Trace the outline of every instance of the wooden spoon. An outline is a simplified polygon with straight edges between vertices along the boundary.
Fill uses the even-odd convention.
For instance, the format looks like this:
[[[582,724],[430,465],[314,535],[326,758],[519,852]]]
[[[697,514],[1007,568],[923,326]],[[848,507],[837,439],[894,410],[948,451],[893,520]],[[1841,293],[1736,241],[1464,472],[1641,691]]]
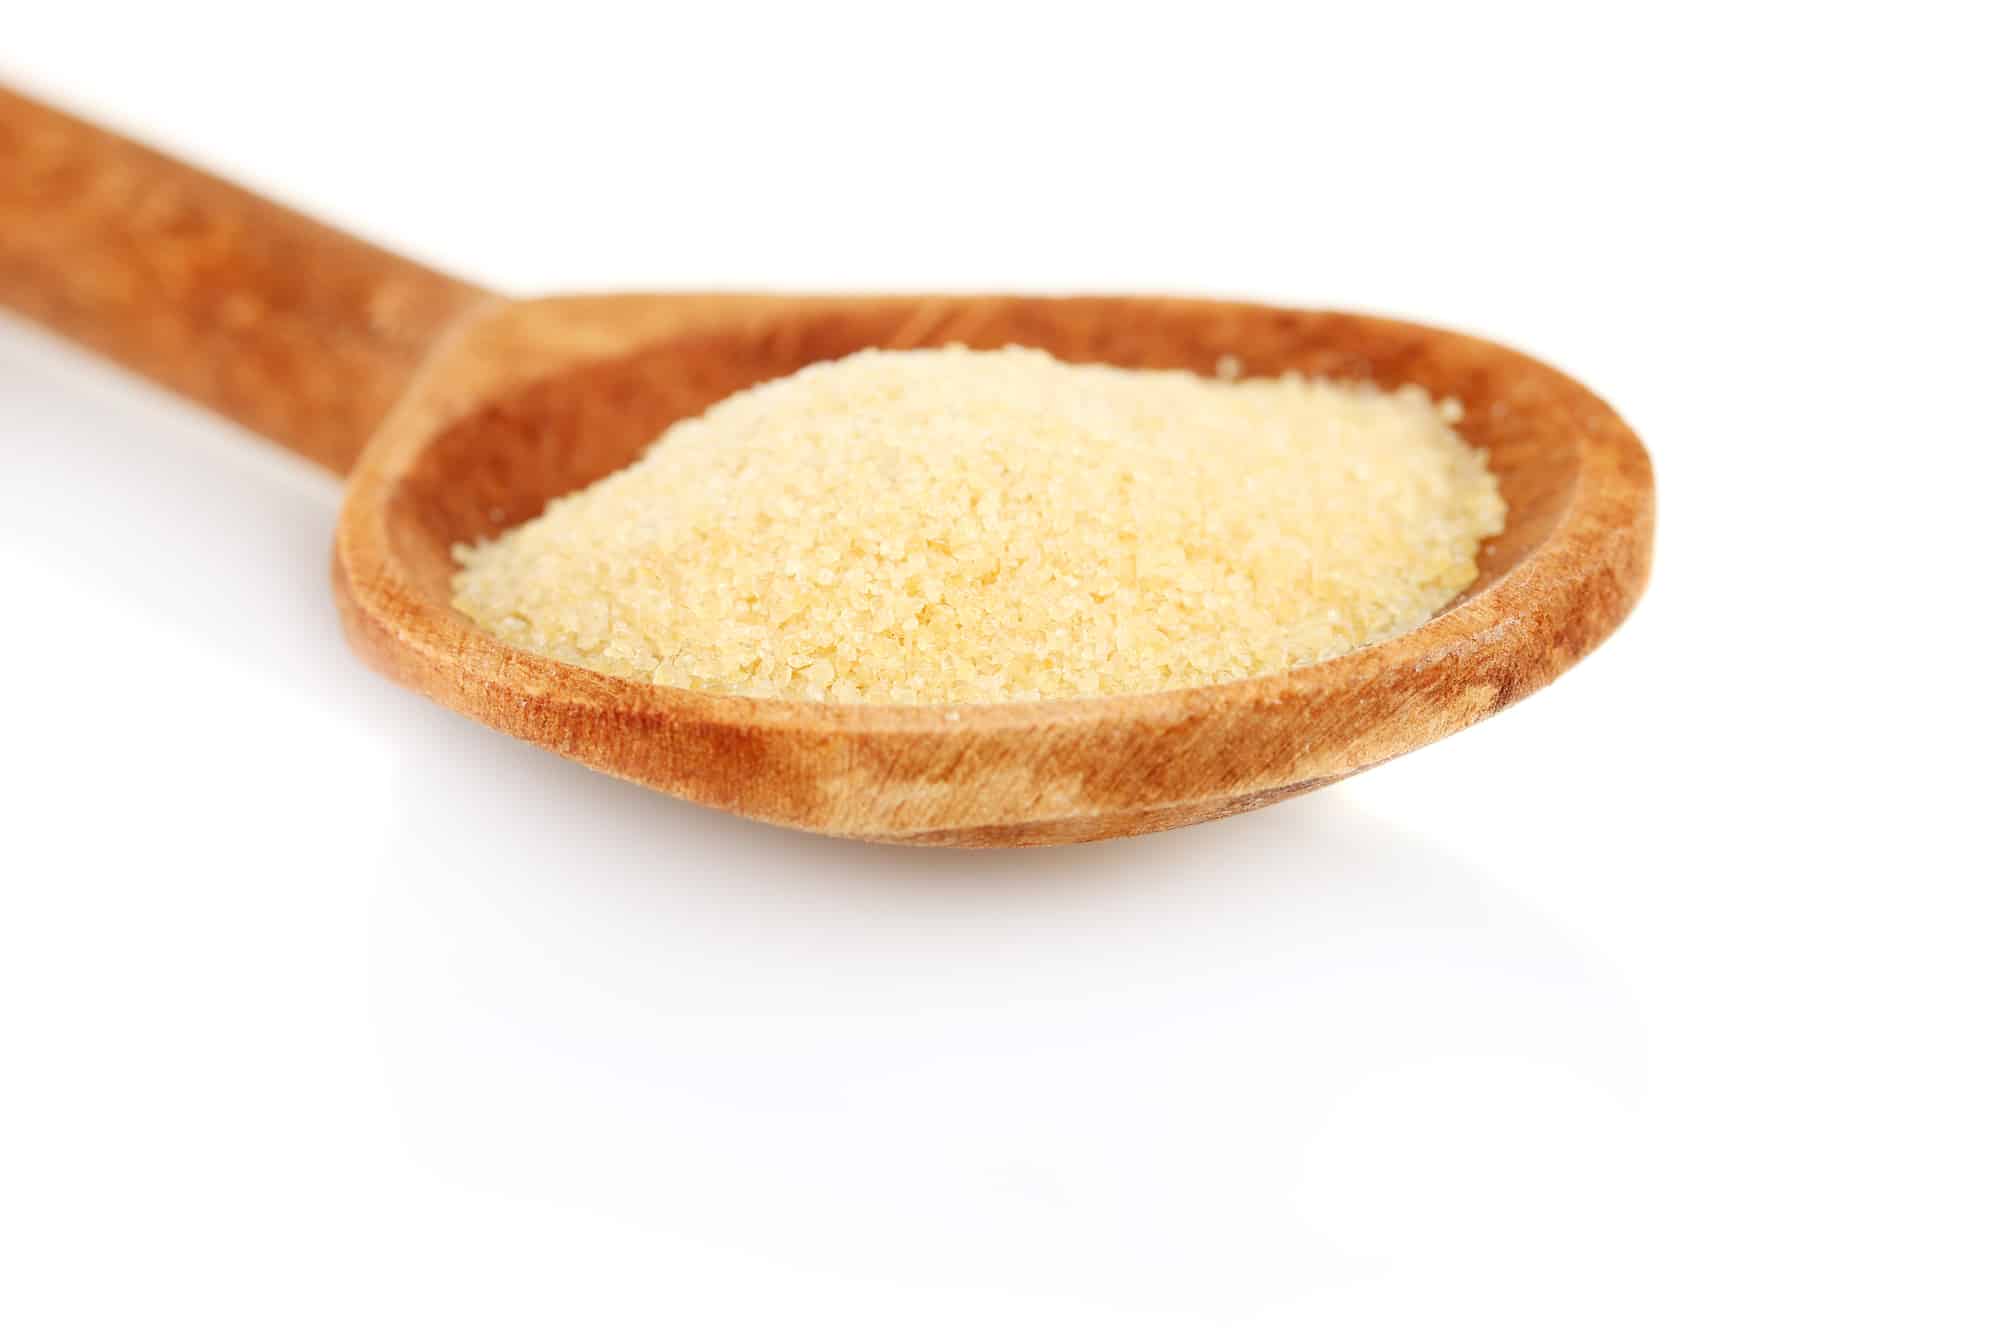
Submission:
[[[0,301],[349,478],[332,560],[334,589],[349,641],[379,671],[466,715],[611,774],[753,818],[850,838],[971,845],[1061,843],[1140,833],[1245,811],[1330,783],[1466,727],[1547,683],[1606,637],[1636,602],[1648,575],[1653,519],[1651,463],[1632,430],[1584,387],[1521,353],[1459,334],[1384,319],[1225,302],[1120,297],[640,295],[510,301],[392,255],[52,109],[0,88]],[[1302,669],[1191,690],[1047,702],[949,707],[818,704],[712,695],[615,679],[504,646],[451,608],[452,545],[500,532],[634,459],[667,425],[749,385],[862,348],[950,344],[1039,346],[1066,360],[1211,372],[1226,354],[1252,376],[1286,371],[1420,385],[1464,403],[1463,435],[1488,452],[1510,510],[1506,530],[1482,550],[1478,582],[1449,609],[1409,634]]]

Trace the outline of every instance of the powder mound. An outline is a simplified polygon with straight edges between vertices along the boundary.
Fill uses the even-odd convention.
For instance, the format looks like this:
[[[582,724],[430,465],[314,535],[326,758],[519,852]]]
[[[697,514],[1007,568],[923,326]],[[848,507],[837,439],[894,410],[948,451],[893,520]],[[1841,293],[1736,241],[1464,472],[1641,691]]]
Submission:
[[[550,505],[543,515],[491,541],[456,549],[455,606],[487,631],[515,646],[615,676],[711,692],[867,703],[959,703],[1132,693],[1195,686],[1311,663],[1417,626],[1472,582],[1481,539],[1501,531],[1505,506],[1482,457],[1453,432],[1457,404],[1436,404],[1421,390],[1284,378],[1228,381],[1184,373],[1063,364],[1041,351],[952,349],[863,352],[746,390],[673,427],[633,466]]]

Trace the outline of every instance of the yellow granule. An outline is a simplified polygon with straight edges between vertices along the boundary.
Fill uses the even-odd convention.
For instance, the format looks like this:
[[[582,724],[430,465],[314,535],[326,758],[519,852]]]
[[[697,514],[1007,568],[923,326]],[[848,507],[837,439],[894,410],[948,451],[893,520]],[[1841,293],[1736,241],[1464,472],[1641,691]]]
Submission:
[[[615,676],[706,691],[846,702],[955,703],[1131,693],[1194,686],[1307,664],[1415,627],[1472,582],[1480,540],[1501,530],[1505,506],[1482,457],[1451,429],[1459,409],[1410,386],[1396,391],[1302,379],[1217,380],[1184,373],[1067,365],[1037,350],[866,351],[746,390],[673,427],[633,466],[550,505],[543,515],[489,542],[456,548],[455,606],[509,644]]]

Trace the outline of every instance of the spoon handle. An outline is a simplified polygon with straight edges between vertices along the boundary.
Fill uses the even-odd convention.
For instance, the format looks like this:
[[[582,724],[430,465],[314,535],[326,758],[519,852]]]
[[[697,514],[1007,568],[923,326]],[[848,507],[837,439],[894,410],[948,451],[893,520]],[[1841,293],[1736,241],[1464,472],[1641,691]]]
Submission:
[[[461,316],[492,297],[478,288],[389,253],[0,85],[0,303],[344,476],[431,347]]]

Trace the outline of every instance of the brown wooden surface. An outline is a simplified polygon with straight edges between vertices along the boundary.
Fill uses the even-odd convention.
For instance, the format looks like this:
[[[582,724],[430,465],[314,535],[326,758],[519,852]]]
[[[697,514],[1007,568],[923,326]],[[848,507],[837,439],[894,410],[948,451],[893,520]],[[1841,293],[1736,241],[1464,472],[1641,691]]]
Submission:
[[[1478,339],[1386,320],[1217,302],[1131,298],[638,296],[520,302],[472,320],[427,367],[353,475],[337,538],[334,579],[351,642],[377,668],[463,713],[607,772],[750,817],[838,835],[892,841],[994,845],[1074,841],[1139,833],[1239,812],[1332,782],[1470,725],[1542,686],[1597,644],[1626,615],[1646,581],[1652,532],[1651,465],[1631,430],[1583,387],[1523,355]],[[619,680],[537,657],[492,640],[449,607],[453,543],[492,534],[537,514],[547,501],[627,464],[670,423],[750,384],[862,347],[1035,344],[1069,360],[1210,370],[1225,352],[1253,375],[1289,370],[1421,385],[1465,403],[1463,434],[1488,451],[1510,508],[1508,527],[1482,551],[1480,580],[1455,606],[1413,633],[1306,669],[1194,690],[1043,703],[942,707],[833,705],[730,698]]]
[[[376,668],[462,713],[612,774],[750,817],[847,837],[975,845],[1063,842],[1135,834],[1240,812],[1332,782],[1470,725],[1542,686],[1601,641],[1629,611],[1647,580],[1653,523],[1651,464],[1635,436],[1601,401],[1557,371],[1496,344],[1394,321],[1230,303],[1136,298],[623,296],[508,303],[342,234],[120,138],[0,88],[0,301],[352,478],[336,535],[333,582],[350,642]],[[1464,435],[1488,451],[1510,508],[1506,530],[1483,549],[1478,583],[1452,607],[1413,633],[1308,668],[1194,690],[1033,704],[906,707],[747,700],[616,680],[499,644],[449,607],[452,544],[502,530],[631,460],[670,423],[753,383],[867,346],[909,345],[1040,346],[1067,360],[1211,371],[1228,354],[1251,376],[1287,370],[1421,385],[1465,403]]]
[[[428,351],[452,322],[489,297],[477,288],[416,265],[0,86],[0,302],[344,475]]]

